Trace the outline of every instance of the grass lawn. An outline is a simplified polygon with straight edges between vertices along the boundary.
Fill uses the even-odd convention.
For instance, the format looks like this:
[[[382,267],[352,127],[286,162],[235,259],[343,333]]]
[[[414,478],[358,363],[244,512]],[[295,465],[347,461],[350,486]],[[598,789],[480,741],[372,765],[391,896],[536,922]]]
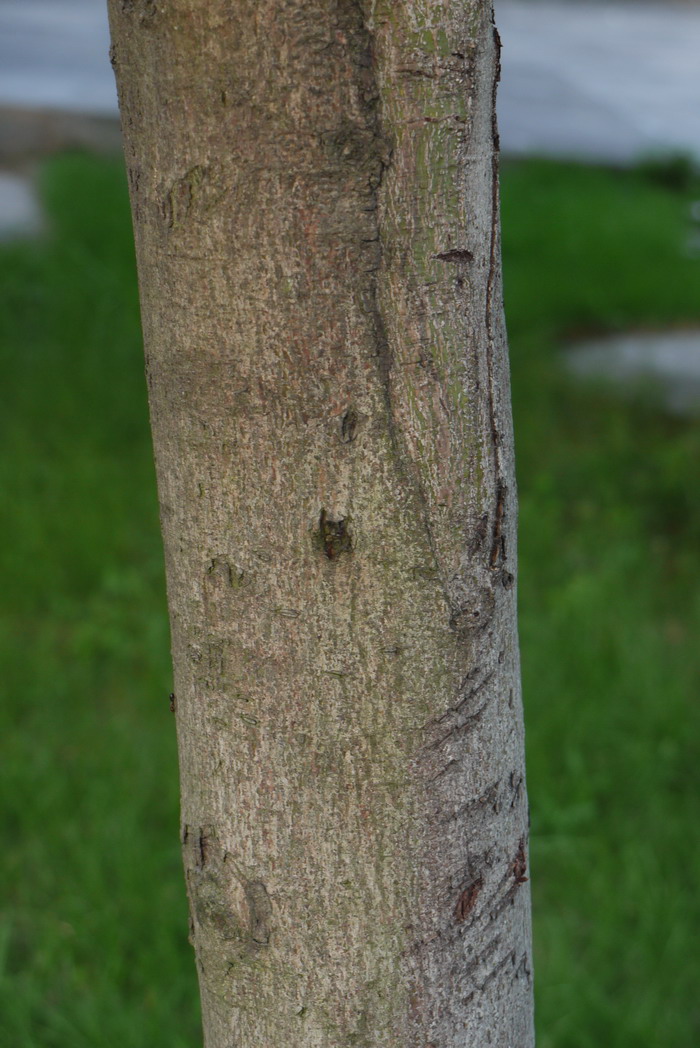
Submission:
[[[689,204],[700,186],[664,170],[617,173],[544,162],[507,164],[503,177],[505,287],[511,342],[521,505],[521,629],[529,753],[539,1048],[693,1048],[700,1043],[700,772],[698,696],[700,692],[700,423],[669,417],[649,404],[622,402],[599,387],[572,384],[557,366],[557,348],[568,333],[700,323],[700,262],[684,256]],[[0,246],[2,384],[0,545],[0,736],[3,742],[0,800],[0,1043],[15,1048],[192,1048],[201,1042],[179,854],[175,738],[168,702],[170,675],[160,545],[146,408],[131,239],[124,180],[119,164],[76,155],[51,161],[41,177],[52,233],[44,242]]]

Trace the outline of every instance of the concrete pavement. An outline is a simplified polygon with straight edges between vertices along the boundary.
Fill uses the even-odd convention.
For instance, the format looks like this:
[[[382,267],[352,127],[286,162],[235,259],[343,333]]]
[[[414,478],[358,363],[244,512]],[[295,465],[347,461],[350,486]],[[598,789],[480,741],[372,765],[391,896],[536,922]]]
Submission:
[[[539,154],[624,163],[649,153],[686,152],[700,160],[700,9],[686,5],[583,2],[576,0],[564,3],[548,0],[495,0],[496,15],[503,41],[503,71],[499,102],[499,116],[504,153]]]
[[[94,114],[116,115],[117,102],[113,76],[108,58],[109,36],[107,21],[106,0],[0,0],[0,106],[31,108],[48,108]]]
[[[495,0],[497,20],[503,40],[503,73],[498,105],[502,147],[505,154],[542,154],[624,164],[644,154],[680,151],[700,157],[700,8],[664,3],[599,2],[588,0]],[[28,158],[69,146],[115,147],[118,142],[116,90],[108,58],[109,40],[105,0],[0,0],[0,166],[17,166]],[[18,183],[0,179],[0,236],[20,203]],[[23,228],[33,227],[28,217]]]
[[[542,153],[624,163],[651,151],[686,151],[700,157],[700,8],[666,2],[654,4],[584,0],[496,0],[496,14],[503,41],[503,75],[498,108],[504,153]],[[0,0],[0,106],[48,108],[90,114],[117,115],[116,93],[109,63],[106,0]]]
[[[683,151],[700,159],[700,9],[695,7],[586,0],[495,0],[497,20],[503,40],[503,72],[498,109],[504,154],[542,154],[624,164],[643,154]],[[107,148],[118,144],[116,91],[108,58],[107,0],[0,0],[0,161],[17,166],[23,160],[64,146],[79,145]],[[625,337],[617,342],[576,347],[566,358],[574,374],[607,377],[631,391],[637,382],[655,381],[672,411],[700,410],[699,339],[697,333]],[[41,229],[41,217],[29,178],[0,170],[0,238],[34,233]]]

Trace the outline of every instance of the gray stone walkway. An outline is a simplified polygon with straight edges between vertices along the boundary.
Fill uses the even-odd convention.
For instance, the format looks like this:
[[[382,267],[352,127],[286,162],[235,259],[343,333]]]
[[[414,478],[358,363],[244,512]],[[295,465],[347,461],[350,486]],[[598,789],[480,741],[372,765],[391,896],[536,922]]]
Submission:
[[[25,178],[10,172],[0,171],[0,241],[14,238],[34,235],[42,229],[42,215],[31,182]]]
[[[495,0],[496,15],[503,41],[503,68],[499,112],[503,150],[512,153],[536,153],[624,163],[648,153],[682,151],[700,157],[700,9],[694,6],[665,4],[601,3],[578,0],[563,3],[550,0]]]
[[[653,402],[661,403],[674,414],[695,416],[700,414],[700,332],[692,331],[639,332],[581,343],[569,349],[565,356],[566,367],[577,377],[611,383],[622,393],[628,397],[642,396]]]
[[[624,164],[646,154],[682,151],[700,157],[700,8],[658,1],[649,5],[618,0],[495,0],[497,20],[503,41],[499,118],[503,151],[507,154],[541,154]],[[20,169],[25,160],[72,144],[114,149],[118,144],[116,91],[108,58],[109,39],[105,0],[0,0],[0,163]],[[686,332],[629,336],[573,347],[565,357],[574,374],[611,380],[629,393],[652,384],[669,410],[687,413],[700,412],[700,334]],[[0,171],[0,239],[34,234],[41,229],[41,217],[30,178],[16,171]],[[697,254],[695,240],[687,248]]]
[[[648,4],[584,0],[495,0],[497,20],[503,40],[503,73],[498,108],[504,154],[543,154],[624,163],[648,153],[678,151],[694,154],[700,161],[700,8],[664,3]],[[117,100],[108,56],[109,40],[105,0],[0,0],[0,164],[15,166],[42,152],[75,144],[106,148],[117,143]],[[30,206],[26,195],[21,199],[17,179],[0,180],[0,236],[7,232],[15,210]],[[22,228],[34,228],[27,218]]]
[[[50,108],[96,114],[116,114],[117,104],[113,75],[108,59],[109,39],[106,8],[108,0],[0,0],[0,106],[14,106],[26,108]]]
[[[499,104],[503,150],[508,153],[542,153],[620,162],[653,151],[682,150],[700,156],[700,8],[667,2],[654,4],[576,0],[495,0],[497,19],[503,40],[503,75]],[[116,96],[108,55],[106,0],[0,0],[0,106],[51,108],[93,114],[116,114]]]

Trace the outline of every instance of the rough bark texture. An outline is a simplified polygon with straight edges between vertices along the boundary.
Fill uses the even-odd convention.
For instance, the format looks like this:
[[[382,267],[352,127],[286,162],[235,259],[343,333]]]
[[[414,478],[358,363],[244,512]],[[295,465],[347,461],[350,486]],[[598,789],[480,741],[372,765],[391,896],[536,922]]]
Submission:
[[[499,51],[489,1],[450,0],[109,0],[136,236],[151,409],[166,554],[182,784],[182,841],[208,1048],[481,1048],[532,1045],[526,802],[515,612],[515,501],[506,349],[501,302],[495,97]]]

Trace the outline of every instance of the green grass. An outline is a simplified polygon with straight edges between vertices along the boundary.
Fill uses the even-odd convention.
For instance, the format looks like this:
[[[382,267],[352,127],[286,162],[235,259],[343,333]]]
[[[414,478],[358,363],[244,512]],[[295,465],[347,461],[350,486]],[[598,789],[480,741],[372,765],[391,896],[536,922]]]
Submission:
[[[185,1048],[201,1041],[179,854],[174,726],[169,710],[170,671],[154,476],[151,462],[131,233],[121,166],[83,157],[65,157],[50,164],[41,182],[52,223],[47,242],[1,247],[0,256],[3,303],[0,320],[4,410],[0,418],[0,534],[1,609],[0,614],[0,736],[3,741],[0,812],[3,841],[0,890],[0,1044],[20,1048]]]
[[[700,323],[700,263],[683,257],[688,203],[700,190],[692,181],[665,185],[660,171],[618,173],[531,161],[506,167],[503,180],[506,300],[511,338],[521,501],[521,628],[528,731],[539,1048],[693,1048],[700,1042],[700,954],[696,945],[700,916],[700,765],[697,700],[700,670],[700,489],[694,476],[700,453],[700,425],[565,379],[557,363],[558,346],[569,333]],[[17,1048],[189,1048],[201,1042],[179,854],[174,729],[168,706],[170,675],[162,571],[126,194],[120,166],[87,157],[62,157],[46,167],[42,181],[52,232],[44,242],[0,246],[0,348],[3,382],[0,530],[0,655],[2,764],[0,894],[0,1043]]]
[[[689,1048],[700,1043],[700,952],[696,944],[700,917],[700,762],[698,697],[700,678],[700,490],[693,477],[700,457],[699,422],[670,418],[648,404],[631,404],[599,388],[572,385],[557,366],[557,348],[569,333],[700,323],[700,263],[684,257],[689,199],[700,194],[697,184],[675,192],[642,172],[614,173],[586,168],[534,162],[506,168],[502,182],[506,303],[510,330],[521,509],[520,607],[531,810],[539,1048]]]

